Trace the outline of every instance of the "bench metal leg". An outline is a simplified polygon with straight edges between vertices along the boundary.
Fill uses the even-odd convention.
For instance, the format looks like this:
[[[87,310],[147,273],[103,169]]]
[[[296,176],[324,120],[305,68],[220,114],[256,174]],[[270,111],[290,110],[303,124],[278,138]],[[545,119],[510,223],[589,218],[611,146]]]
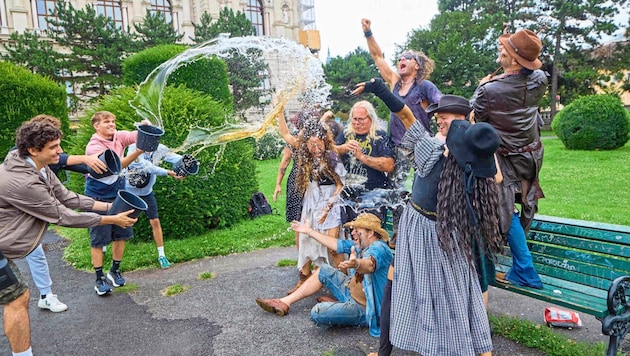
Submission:
[[[614,280],[609,289],[607,302],[609,315],[602,319],[602,332],[606,335],[610,335],[609,343],[606,356],[616,356],[617,351],[627,333],[630,331],[630,276],[623,276]]]

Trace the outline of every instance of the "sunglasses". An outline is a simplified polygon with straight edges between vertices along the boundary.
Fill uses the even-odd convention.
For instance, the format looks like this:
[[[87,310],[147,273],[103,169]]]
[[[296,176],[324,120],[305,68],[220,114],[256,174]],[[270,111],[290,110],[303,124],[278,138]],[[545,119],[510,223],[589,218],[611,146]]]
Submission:
[[[399,62],[403,60],[403,59],[408,60],[414,59],[415,61],[416,57],[413,55],[408,53],[403,55],[398,59]]]

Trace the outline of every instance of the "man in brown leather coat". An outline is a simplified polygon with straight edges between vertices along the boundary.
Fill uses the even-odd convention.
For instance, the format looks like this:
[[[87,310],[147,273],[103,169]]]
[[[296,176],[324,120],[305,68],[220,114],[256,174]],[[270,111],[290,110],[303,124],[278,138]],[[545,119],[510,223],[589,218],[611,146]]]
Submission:
[[[538,199],[545,197],[539,183],[539,175],[543,158],[543,146],[540,140],[540,127],[543,121],[538,111],[538,102],[546,92],[547,80],[546,73],[540,70],[541,63],[538,59],[541,49],[541,42],[536,34],[528,30],[519,30],[514,35],[504,34],[499,39],[499,56],[497,60],[505,72],[497,77],[488,76],[482,80],[471,100],[473,106],[475,121],[480,122],[489,122],[500,134],[500,145],[496,155],[504,178],[500,188],[500,215],[501,231],[505,237],[509,229],[516,202],[521,204],[520,221],[526,235],[538,207]]]

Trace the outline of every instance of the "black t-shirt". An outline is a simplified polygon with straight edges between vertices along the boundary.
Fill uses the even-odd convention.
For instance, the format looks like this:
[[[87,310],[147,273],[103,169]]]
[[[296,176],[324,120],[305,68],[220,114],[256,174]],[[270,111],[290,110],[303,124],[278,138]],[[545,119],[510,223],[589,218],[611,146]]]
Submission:
[[[364,181],[363,185],[365,189],[370,190],[378,188],[389,188],[389,179],[384,171],[382,172],[363,164],[348,152],[341,157],[347,172],[346,181],[348,185],[353,185],[353,181],[359,182]],[[357,135],[353,138],[346,137],[343,132],[338,135],[335,144],[340,145],[346,143],[349,139],[353,139],[359,143],[364,154],[373,157],[386,157],[395,158],[394,150],[390,140],[386,132],[382,130],[376,130],[377,139],[368,139],[367,135]]]

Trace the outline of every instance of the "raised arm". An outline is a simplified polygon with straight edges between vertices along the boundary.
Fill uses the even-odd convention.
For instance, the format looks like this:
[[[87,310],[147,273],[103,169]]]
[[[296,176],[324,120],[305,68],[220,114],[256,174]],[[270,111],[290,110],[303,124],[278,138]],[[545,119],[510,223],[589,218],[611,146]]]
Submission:
[[[398,73],[394,71],[384,58],[382,51],[375,39],[371,30],[371,20],[364,18],[361,21],[363,31],[366,38],[368,49],[370,54],[376,65],[378,70],[389,86],[391,90],[400,79]]]
[[[297,138],[292,135],[289,131],[289,129],[285,119],[284,112],[281,111],[278,115],[278,129],[281,136],[285,141],[288,144],[293,147],[297,147],[298,145]]]

